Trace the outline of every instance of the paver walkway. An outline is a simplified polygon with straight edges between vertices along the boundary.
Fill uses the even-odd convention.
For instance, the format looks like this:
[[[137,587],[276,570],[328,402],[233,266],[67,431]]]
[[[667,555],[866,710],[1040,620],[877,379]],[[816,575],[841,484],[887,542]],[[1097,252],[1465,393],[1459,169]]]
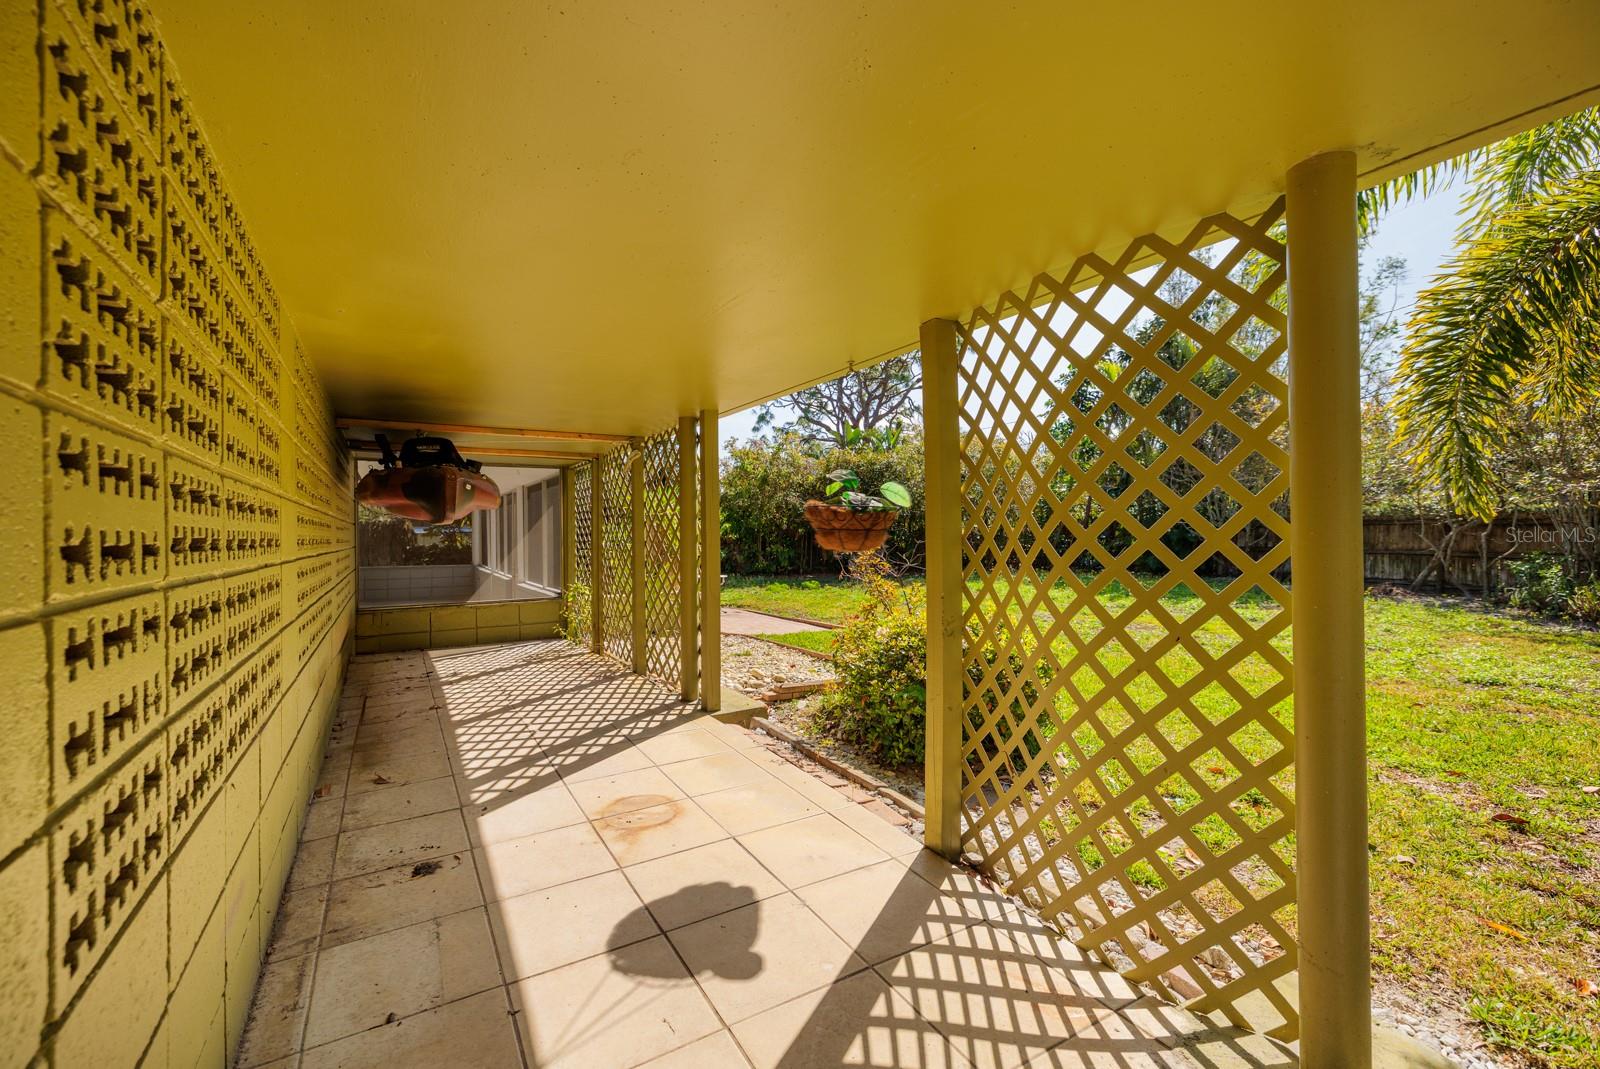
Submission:
[[[1254,1041],[1206,1031],[1187,1015],[1144,999],[967,871],[946,863],[850,798],[763,748],[757,736],[692,712],[661,687],[563,643],[544,641],[464,651],[365,656],[353,662],[317,800],[312,804],[239,1059],[240,1067],[651,1067],[968,1066],[1166,1066],[1287,1064],[1243,1053]]]
[[[724,607],[721,611],[721,629],[723,634],[749,635],[788,634],[828,630],[828,628],[816,624],[741,608]]]

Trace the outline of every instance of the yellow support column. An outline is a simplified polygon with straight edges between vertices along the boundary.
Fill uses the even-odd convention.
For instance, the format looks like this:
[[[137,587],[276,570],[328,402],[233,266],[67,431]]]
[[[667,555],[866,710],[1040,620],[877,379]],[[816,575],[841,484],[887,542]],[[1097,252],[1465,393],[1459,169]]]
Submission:
[[[560,583],[563,594],[563,603],[570,608],[570,585],[574,578],[575,551],[575,510],[572,468],[564,468],[560,470],[561,504],[560,532],[561,536]]]
[[[1362,521],[1355,159],[1352,152],[1333,152],[1306,160],[1288,171],[1287,202],[1290,373],[1289,390],[1293,644],[1296,738],[1297,873],[1300,962],[1301,1065],[1306,1069],[1367,1069],[1371,1064],[1366,735],[1364,680]]]
[[[590,497],[591,519],[591,650],[598,655],[604,653],[603,584],[605,578],[603,562],[604,532],[604,489],[602,471],[603,457],[597,456],[591,462]]]
[[[700,541],[696,529],[697,504],[696,499],[695,441],[696,423],[694,416],[683,416],[678,421],[677,440],[679,455],[679,484],[678,489],[680,625],[680,696],[686,703],[699,698],[697,659],[698,617],[697,567]]]
[[[645,604],[645,570],[646,566],[644,518],[645,498],[644,459],[641,449],[634,446],[627,455],[630,473],[631,563],[632,669],[637,674],[646,674],[648,667],[648,641]]]
[[[700,470],[703,586],[701,592],[701,675],[702,707],[709,712],[719,711],[721,698],[720,665],[720,491],[718,413],[713,408],[701,412],[702,465]]]
[[[920,331],[925,439],[925,464],[927,671],[925,707],[925,844],[931,849],[953,860],[961,853],[961,796],[962,616],[960,458],[957,388],[959,349],[956,324],[947,320],[929,320]]]

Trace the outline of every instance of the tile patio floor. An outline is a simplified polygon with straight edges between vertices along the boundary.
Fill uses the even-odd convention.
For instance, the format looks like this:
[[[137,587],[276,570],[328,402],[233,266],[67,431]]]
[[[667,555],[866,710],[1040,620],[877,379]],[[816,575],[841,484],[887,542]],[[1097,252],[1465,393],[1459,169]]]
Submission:
[[[317,799],[313,800],[237,1064],[242,1068],[424,1067],[766,1067],[1287,1066],[1252,1039],[1208,1030],[1188,1015],[1140,997],[1118,975],[1093,964],[1004,896],[932,854],[849,794],[813,777],[764,747],[761,737],[695,713],[658,685],[559,641],[364,657],[353,661]]]

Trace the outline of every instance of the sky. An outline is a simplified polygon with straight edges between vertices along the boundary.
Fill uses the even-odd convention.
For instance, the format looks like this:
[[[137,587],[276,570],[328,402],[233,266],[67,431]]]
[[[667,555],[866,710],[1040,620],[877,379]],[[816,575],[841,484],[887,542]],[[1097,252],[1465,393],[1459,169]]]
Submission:
[[[1407,262],[1407,274],[1398,291],[1397,313],[1402,321],[1408,316],[1418,291],[1426,286],[1451,254],[1461,196],[1460,189],[1447,187],[1428,198],[1410,203],[1392,211],[1382,220],[1369,246],[1365,261],[1374,263],[1383,256],[1399,256]],[[753,435],[756,409],[749,410],[721,417],[719,432],[724,445],[729,438],[745,439]]]

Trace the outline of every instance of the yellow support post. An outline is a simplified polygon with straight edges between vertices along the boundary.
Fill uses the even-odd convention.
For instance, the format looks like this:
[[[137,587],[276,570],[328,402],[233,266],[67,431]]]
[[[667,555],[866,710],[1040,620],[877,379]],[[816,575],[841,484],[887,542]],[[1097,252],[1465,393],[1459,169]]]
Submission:
[[[604,654],[603,583],[605,578],[603,562],[604,554],[604,483],[602,471],[603,458],[597,456],[591,463],[590,496],[591,520],[591,649],[596,655]]]
[[[680,695],[683,701],[690,702],[699,698],[698,673],[696,669],[698,628],[697,562],[700,547],[696,529],[697,510],[695,456],[696,421],[692,415],[679,418],[677,433],[677,442],[679,453],[679,484],[678,488],[680,628]]]
[[[634,446],[626,457],[630,467],[631,570],[632,668],[636,674],[646,674],[648,667],[648,635],[645,602],[645,573],[646,565],[644,456],[641,448]]]
[[[570,585],[575,577],[575,538],[576,532],[574,482],[571,468],[562,468],[560,472],[560,533],[561,537],[560,582],[563,606],[570,621]]]
[[[718,461],[718,412],[707,408],[700,415],[702,456],[700,475],[702,531],[701,652],[700,662],[701,674],[702,706],[708,713],[720,710],[721,686],[720,653],[720,588],[720,475]]]
[[[1366,734],[1364,673],[1362,520],[1355,155],[1345,150],[1317,156],[1292,167],[1287,176],[1289,395],[1293,641],[1296,741],[1297,872],[1300,963],[1301,1065],[1306,1069],[1368,1069],[1371,1063]]]
[[[925,445],[925,464],[927,672],[925,706],[925,843],[929,848],[953,860],[961,853],[962,640],[961,513],[960,493],[961,481],[957,387],[959,351],[957,324],[948,320],[929,320],[920,327]]]

